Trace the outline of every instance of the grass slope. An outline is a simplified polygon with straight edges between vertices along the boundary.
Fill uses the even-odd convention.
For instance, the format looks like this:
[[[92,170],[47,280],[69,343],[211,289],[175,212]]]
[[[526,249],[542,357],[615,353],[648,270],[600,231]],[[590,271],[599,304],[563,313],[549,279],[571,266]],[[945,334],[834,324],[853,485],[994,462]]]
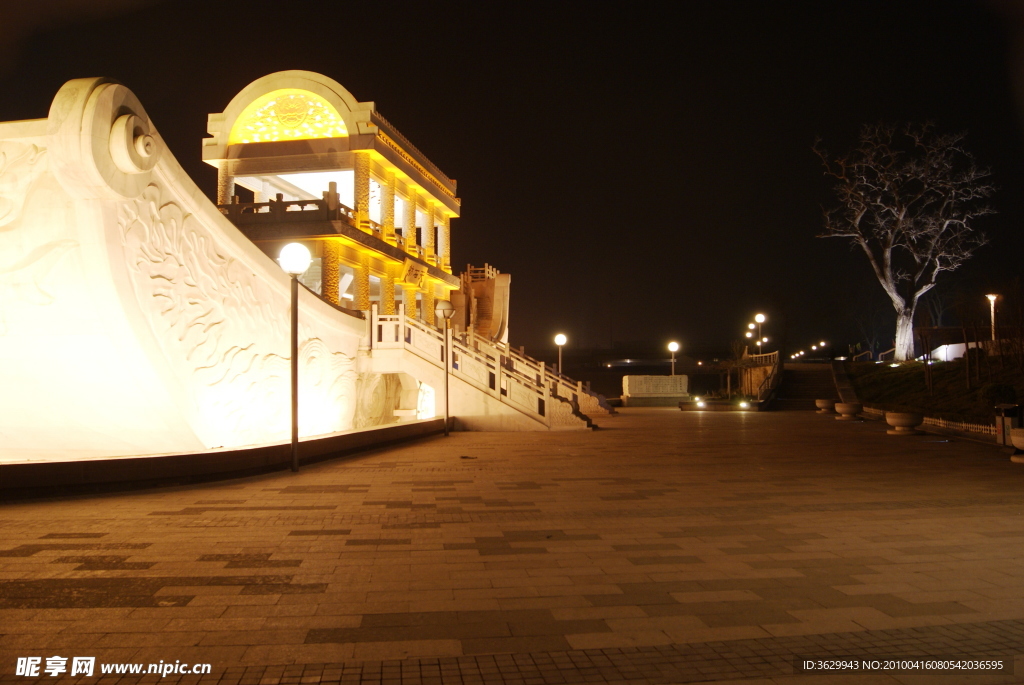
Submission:
[[[967,385],[963,359],[950,362],[936,362],[931,365],[933,389],[930,393],[926,382],[925,365],[919,362],[906,363],[896,367],[868,362],[847,363],[848,374],[862,402],[867,406],[892,411],[916,411],[932,417],[979,423],[993,423],[994,403],[1006,400],[994,399],[993,383],[1014,387],[1017,401],[1024,401],[1024,376],[1008,362],[1002,370],[997,357],[981,364],[981,380],[971,378],[971,389]]]

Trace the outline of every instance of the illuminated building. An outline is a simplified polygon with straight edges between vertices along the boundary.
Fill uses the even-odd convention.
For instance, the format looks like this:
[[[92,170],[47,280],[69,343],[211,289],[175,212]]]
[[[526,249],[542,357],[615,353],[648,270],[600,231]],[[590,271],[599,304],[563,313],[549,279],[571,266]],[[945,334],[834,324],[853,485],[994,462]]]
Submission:
[[[588,428],[588,414],[603,410],[594,394],[507,345],[509,277],[487,266],[453,276],[450,263],[450,224],[460,211],[454,184],[374,111],[373,103],[359,103],[333,80],[306,72],[282,72],[255,81],[211,119],[202,157],[219,169],[219,204],[213,204],[180,167],[131,89],[105,78],[76,79],[62,86],[44,119],[0,123],[0,359],[0,462],[100,459],[115,456],[185,454],[279,444],[290,437],[290,279],[273,259],[281,242],[300,240],[321,260],[299,293],[297,337],[299,433],[303,440],[439,416],[445,407],[439,389],[451,378],[451,412],[461,430],[559,430]],[[455,336],[434,326],[434,302],[449,297],[455,308]],[[253,192],[252,203],[233,200],[244,191]]]
[[[210,114],[208,130],[212,137],[203,141],[203,159],[218,169],[218,204],[239,228],[268,254],[275,257],[284,240],[306,241],[316,260],[303,282],[334,304],[366,311],[375,303],[383,314],[395,314],[400,303],[407,314],[433,324],[435,302],[460,287],[460,280],[450,274],[450,224],[460,214],[455,184],[377,112],[372,102],[359,102],[335,81],[311,72],[292,71],[273,74],[253,82],[234,98],[222,113]],[[237,193],[252,193],[251,202],[241,202]]]

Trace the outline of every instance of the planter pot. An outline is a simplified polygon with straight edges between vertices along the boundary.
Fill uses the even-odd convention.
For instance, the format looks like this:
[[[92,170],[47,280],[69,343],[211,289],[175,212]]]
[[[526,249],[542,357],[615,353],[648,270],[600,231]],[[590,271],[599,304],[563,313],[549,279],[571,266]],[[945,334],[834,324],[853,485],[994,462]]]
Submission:
[[[1011,457],[1011,461],[1018,463],[1024,463],[1024,428],[1014,428],[1009,430],[1010,436],[1010,440],[1015,449],[1015,453]]]
[[[886,432],[890,435],[912,435],[921,432],[915,429],[922,424],[924,419],[922,414],[910,412],[885,412],[885,416],[886,422],[893,428]]]
[[[825,399],[816,399],[815,404],[818,409],[818,414],[835,414],[835,400]]]
[[[860,420],[858,416],[861,412],[863,408],[861,403],[845,403],[837,402],[835,405],[835,411],[840,415],[834,418],[837,420],[845,420],[849,421],[854,420]]]

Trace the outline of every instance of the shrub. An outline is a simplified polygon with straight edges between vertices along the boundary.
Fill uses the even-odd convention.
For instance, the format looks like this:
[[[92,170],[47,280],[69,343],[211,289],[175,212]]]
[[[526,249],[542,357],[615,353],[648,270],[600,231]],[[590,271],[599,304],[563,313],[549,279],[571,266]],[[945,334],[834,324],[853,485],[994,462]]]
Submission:
[[[978,402],[985,411],[991,411],[998,404],[1015,404],[1017,400],[1015,387],[1004,383],[989,383],[982,386],[978,392]]]
[[[987,356],[987,351],[983,348],[978,348],[976,347],[967,349],[966,355],[972,365],[977,364],[985,360]]]

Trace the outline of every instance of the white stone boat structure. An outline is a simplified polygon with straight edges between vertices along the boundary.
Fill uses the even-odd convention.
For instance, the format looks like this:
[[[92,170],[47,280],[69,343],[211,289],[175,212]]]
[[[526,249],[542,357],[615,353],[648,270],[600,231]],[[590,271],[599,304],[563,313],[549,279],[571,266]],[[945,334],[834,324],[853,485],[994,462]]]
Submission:
[[[316,257],[299,296],[299,431],[306,455],[335,449],[338,437],[398,428],[392,437],[440,430],[445,372],[450,374],[450,411],[456,428],[467,430],[586,430],[606,407],[597,395],[508,346],[508,276],[488,267],[453,276],[450,265],[450,222],[460,211],[452,182],[374,111],[327,77],[307,72],[280,72],[251,83],[221,114],[210,115],[211,138],[204,140],[204,158],[220,170],[219,206],[208,199],[174,159],[137,97],[125,86],[105,78],[73,79],[59,90],[45,119],[0,123],[0,468],[0,481],[15,474],[14,466],[135,459],[178,456],[186,471],[230,452],[243,467],[246,453],[262,454],[261,467],[273,467],[290,437],[289,278],[272,258],[285,241],[303,242]],[[457,307],[446,360],[444,331],[434,319],[434,305],[448,299]],[[240,187],[254,193],[244,204],[233,192]],[[265,137],[243,140],[255,129]]]

